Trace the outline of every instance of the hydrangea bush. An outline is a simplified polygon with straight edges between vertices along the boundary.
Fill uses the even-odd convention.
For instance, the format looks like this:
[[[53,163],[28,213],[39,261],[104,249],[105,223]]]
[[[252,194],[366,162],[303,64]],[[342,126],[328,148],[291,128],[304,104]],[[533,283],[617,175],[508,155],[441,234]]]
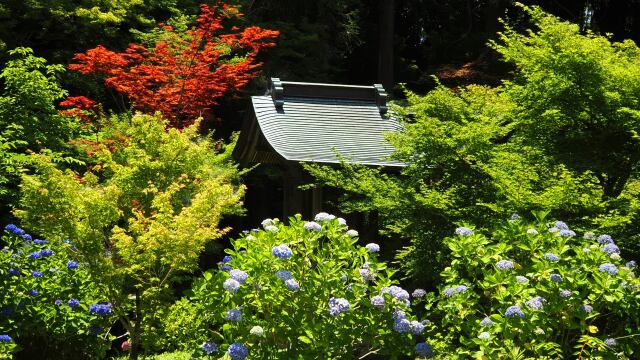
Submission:
[[[348,229],[345,220],[320,212],[313,221],[303,221],[300,216],[290,218],[288,226],[275,219],[267,219],[262,224],[262,230],[255,229],[233,242],[228,254],[219,264],[219,270],[205,273],[203,278],[194,284],[192,294],[175,305],[166,322],[166,332],[194,350],[196,355],[220,357],[226,354],[233,360],[270,358],[339,359],[357,358],[366,354],[431,356],[431,347],[425,342],[424,331],[432,325],[427,321],[423,322],[411,315],[412,298],[407,291],[392,283],[390,277],[394,272],[377,259],[378,244],[357,245],[357,231]],[[414,296],[422,297],[426,293],[414,290]]]
[[[1,242],[5,244],[0,253],[0,354],[5,353],[20,352],[22,358],[43,358],[44,354],[55,354],[57,359],[94,358],[104,353],[109,346],[108,329],[113,320],[111,316],[111,304],[102,296],[103,292],[91,279],[85,265],[77,260],[75,247],[71,242],[57,243],[35,238],[16,225],[10,224],[4,228],[5,235]]]
[[[444,330],[436,345],[437,353],[452,354],[453,358],[497,359],[617,358],[636,358],[640,352],[640,282],[636,277],[636,263],[622,260],[613,239],[604,233],[599,236],[589,232],[580,237],[563,222],[545,223],[541,213],[536,224],[530,224],[516,216],[488,234],[468,228],[457,228],[454,236],[444,240],[451,251],[452,261],[442,274],[445,282],[435,308],[441,319],[440,327]]]

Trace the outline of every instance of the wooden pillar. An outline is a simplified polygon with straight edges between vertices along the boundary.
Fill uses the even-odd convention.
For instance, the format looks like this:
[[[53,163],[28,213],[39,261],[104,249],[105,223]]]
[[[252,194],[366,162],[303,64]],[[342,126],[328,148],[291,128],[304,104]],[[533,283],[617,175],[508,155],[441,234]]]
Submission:
[[[297,164],[286,164],[283,173],[283,211],[282,218],[283,220],[298,213],[303,214],[304,200],[303,192],[297,187],[302,185],[302,172]]]
[[[312,196],[311,203],[311,212],[310,216],[314,216],[318,213],[322,211],[322,200],[323,202],[322,193],[322,188],[319,184],[318,186],[314,187],[312,191],[311,198]]]
[[[378,60],[378,80],[389,94],[393,88],[394,82],[394,31],[395,9],[395,0],[379,0],[379,4],[378,8],[379,14],[379,37]]]

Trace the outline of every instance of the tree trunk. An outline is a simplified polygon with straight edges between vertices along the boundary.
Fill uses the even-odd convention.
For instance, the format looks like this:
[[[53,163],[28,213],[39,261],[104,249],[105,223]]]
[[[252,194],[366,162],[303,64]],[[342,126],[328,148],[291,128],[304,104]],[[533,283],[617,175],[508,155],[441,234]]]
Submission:
[[[140,290],[137,289],[135,295],[135,312],[133,322],[132,331],[130,335],[131,337],[131,343],[130,360],[137,360],[141,349],[140,344],[140,327],[142,319],[141,312],[141,295]]]

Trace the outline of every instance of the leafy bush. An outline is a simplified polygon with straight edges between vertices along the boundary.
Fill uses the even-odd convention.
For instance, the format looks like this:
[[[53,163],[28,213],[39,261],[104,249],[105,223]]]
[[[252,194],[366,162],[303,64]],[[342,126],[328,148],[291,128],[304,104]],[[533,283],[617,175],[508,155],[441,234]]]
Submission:
[[[109,309],[110,305],[104,303],[104,289],[93,281],[85,264],[78,261],[77,250],[70,242],[50,242],[33,237],[11,223],[5,227],[6,235],[2,240],[6,245],[0,254],[0,301],[2,314],[0,316],[0,334],[11,337],[0,341],[0,353],[20,352],[23,357],[66,359],[93,358],[103,353],[108,347],[106,329],[112,320]],[[100,315],[95,311],[98,307],[104,309]]]
[[[640,352],[640,300],[639,281],[634,272],[636,266],[634,262],[625,262],[620,258],[619,250],[609,235],[586,233],[580,238],[565,223],[558,221],[553,224],[545,224],[541,214],[536,225],[528,224],[517,217],[485,234],[463,227],[456,230],[457,235],[444,240],[453,258],[449,266],[441,273],[445,280],[436,308],[444,333],[438,345],[438,351],[459,358],[555,359],[560,358],[633,358]]]
[[[246,233],[243,237],[232,242],[232,248],[220,264],[220,270],[205,273],[204,278],[195,282],[191,296],[177,303],[165,323],[167,334],[178,343],[196,351],[197,355],[228,353],[232,359],[244,359],[248,350],[251,358],[347,359],[374,353],[397,357],[412,353],[416,341],[420,341],[425,325],[410,316],[410,294],[393,284],[389,277],[395,272],[377,259],[378,245],[357,246],[357,232],[348,229],[343,220],[321,212],[313,222],[304,222],[299,215],[291,218],[288,227],[276,219],[267,219],[262,224],[264,228]],[[421,343],[420,350],[428,353],[428,345]],[[415,295],[421,297],[425,292],[417,291]]]
[[[36,155],[36,172],[23,178],[20,208],[16,213],[29,227],[53,240],[74,239],[82,259],[87,262],[95,280],[106,285],[109,298],[132,340],[132,354],[136,353],[147,339],[140,338],[141,333],[151,338],[159,335],[143,331],[144,326],[150,326],[162,316],[157,310],[172,300],[171,283],[197,268],[198,257],[207,242],[222,237],[230,229],[218,226],[224,215],[240,213],[244,187],[238,182],[238,172],[230,159],[230,151],[215,151],[226,147],[199,135],[196,124],[181,130],[167,129],[167,122],[158,116],[138,115],[126,120],[113,118],[99,134],[97,142],[87,142],[87,151],[92,153],[93,165],[84,173],[62,171],[44,155]]]

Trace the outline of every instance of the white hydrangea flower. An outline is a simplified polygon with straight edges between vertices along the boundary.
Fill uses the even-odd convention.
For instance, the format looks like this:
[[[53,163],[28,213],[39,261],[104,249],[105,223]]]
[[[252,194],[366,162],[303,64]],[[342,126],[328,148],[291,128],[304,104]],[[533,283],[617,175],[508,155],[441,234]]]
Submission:
[[[351,237],[357,237],[359,235],[357,231],[352,229],[346,232],[347,235]]]

